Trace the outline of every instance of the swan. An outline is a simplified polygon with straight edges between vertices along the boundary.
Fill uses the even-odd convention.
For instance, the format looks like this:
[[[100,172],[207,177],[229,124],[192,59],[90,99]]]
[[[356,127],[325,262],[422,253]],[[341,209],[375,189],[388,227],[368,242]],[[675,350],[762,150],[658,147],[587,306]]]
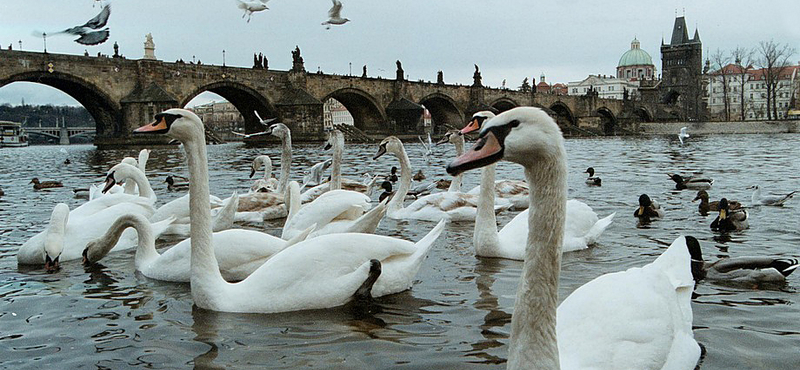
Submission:
[[[440,145],[446,143],[450,143],[454,145],[456,153],[456,157],[462,155],[464,151],[465,140],[463,134],[458,130],[448,130],[441,139],[437,141],[436,145]],[[450,192],[461,192],[461,190],[463,179],[463,175],[458,175],[453,177],[447,191]]]
[[[34,177],[29,183],[30,184],[34,184],[33,187],[35,190],[46,189],[52,188],[63,187],[63,186],[62,182],[53,180],[49,181],[45,181],[41,182],[38,178]]]
[[[590,167],[584,172],[588,174],[587,180],[586,178],[585,182],[586,184],[592,186],[601,186],[602,184],[602,179],[599,177],[593,175],[595,171],[593,167]]]
[[[760,187],[757,185],[753,185],[747,188],[754,190],[752,195],[751,200],[752,205],[762,205],[781,206],[787,201],[792,198],[795,193],[795,190],[785,195],[779,196],[772,195],[762,196]]]
[[[705,190],[710,189],[713,184],[713,179],[703,178],[696,178],[691,176],[684,179],[681,175],[669,173],[666,175],[671,178],[676,184],[675,188],[678,190],[690,189],[695,190]]]
[[[520,210],[528,208],[528,198],[529,190],[526,182],[517,180],[512,180],[502,179],[495,181],[495,197],[501,199],[506,199],[512,203],[511,210]],[[462,134],[466,134],[474,132],[480,129],[483,123],[496,116],[490,111],[481,111],[474,113],[470,120],[460,132]],[[481,194],[480,185],[470,190],[467,194]]]
[[[519,213],[504,227],[498,233],[495,214],[492,208],[494,195],[491,185],[495,179],[495,164],[482,167],[481,190],[473,237],[473,243],[477,256],[523,260],[525,256],[526,237],[529,233],[527,221],[531,210],[527,209]],[[590,206],[572,198],[566,202],[566,209],[564,235],[562,243],[562,252],[567,252],[584,249],[596,242],[600,236],[611,223],[616,213],[614,213],[600,220]]]
[[[684,139],[690,137],[690,136],[687,132],[687,127],[681,127],[680,130],[679,134],[677,135],[679,139],[681,145],[685,144],[684,143]]]
[[[787,276],[796,270],[798,266],[798,259],[765,257],[736,257],[720,259],[713,262],[707,262],[703,260],[701,247],[697,239],[691,236],[686,236],[687,246],[691,256],[692,272],[694,279],[698,281],[703,279],[720,281],[757,283],[758,282],[785,282]]]
[[[657,202],[653,200],[646,194],[641,194],[638,200],[639,204],[639,208],[634,212],[634,216],[639,219],[640,223],[646,223],[650,222],[654,218],[663,218],[665,213]]]
[[[729,203],[726,198],[722,198],[719,202],[719,213],[710,226],[711,230],[722,231],[726,231],[743,230],[749,228],[749,224],[747,220],[748,216],[747,211],[743,208],[733,210],[730,207]]]
[[[328,169],[332,163],[332,159],[329,158],[313,165],[307,172],[304,176],[303,180],[303,184],[301,186],[301,190],[308,186],[315,186],[321,184],[324,172]]]
[[[277,191],[278,185],[278,180],[272,177],[272,163],[271,158],[267,155],[258,155],[252,162],[250,176],[251,179],[259,169],[264,168],[264,175],[262,179],[256,179],[251,186],[250,191],[253,192],[272,192]]]
[[[317,227],[310,237],[334,233],[356,232],[361,233],[373,233],[385,214],[385,201],[369,212],[371,198],[363,193],[342,189],[341,172],[342,148],[344,144],[344,137],[339,130],[332,130],[329,134],[329,138],[325,148],[333,148],[333,160],[331,180],[326,184],[331,189],[300,208],[291,218],[287,218],[283,228],[281,237],[285,239],[291,237],[312,225],[316,225]]]
[[[303,204],[314,200],[329,190],[340,189],[357,192],[365,194],[372,192],[373,182],[365,183],[342,178],[341,173],[343,150],[345,142],[343,134],[338,130],[334,129],[329,132],[329,137],[324,149],[327,150],[332,149],[332,154],[331,176],[329,181],[313,187],[309,189],[301,195],[301,200]]]
[[[232,228],[235,218],[236,211],[238,207],[239,197],[235,191],[231,197],[222,202],[222,206],[212,210],[212,230],[215,232],[226,230]],[[170,225],[163,233],[163,235],[179,236],[186,239],[190,233],[190,222],[188,214],[185,218],[178,220],[175,214],[168,217],[174,220]]]
[[[426,195],[416,200],[407,207],[403,208],[403,202],[409,190],[411,182],[411,173],[410,162],[402,143],[396,136],[389,136],[381,142],[378,151],[374,156],[374,160],[389,152],[399,159],[401,177],[399,186],[393,197],[389,201],[387,205],[387,216],[396,219],[414,219],[432,221],[447,219],[454,221],[474,221],[477,213],[478,196],[474,194],[467,194],[459,192],[443,192]],[[507,202],[500,205],[495,205],[494,209],[498,212],[508,209],[511,205]]]
[[[603,275],[578,288],[557,308],[561,249],[566,214],[567,176],[566,154],[560,130],[554,120],[539,108],[521,107],[506,111],[485,124],[473,149],[452,161],[447,168],[448,173],[455,174],[494,163],[502,159],[521,164],[530,187],[530,205],[539,212],[529,213],[529,224],[524,263],[512,318],[507,368],[512,369],[557,369],[561,368],[610,369],[689,369],[694,367],[700,355],[700,348],[693,337],[692,328],[691,295],[694,285],[690,270],[690,256],[683,237],[679,237],[667,250],[652,263],[640,268]]]
[[[435,241],[443,231],[445,224],[444,219],[417,243],[379,235],[352,233],[324,235],[298,243],[276,254],[245,279],[235,284],[227,283],[219,272],[219,266],[213,254],[210,211],[209,204],[207,156],[203,123],[195,114],[187,110],[174,108],[155,115],[155,122],[136,129],[137,133],[164,133],[182,142],[186,150],[190,172],[191,239],[190,277],[192,298],[197,307],[218,311],[235,312],[266,313],[325,308],[342,305],[353,299],[355,293],[371,292],[373,296],[398,292],[409,288],[420,265]]]
[[[59,203],[53,209],[48,227],[26,241],[19,249],[17,253],[17,262],[22,265],[39,265],[44,263],[49,271],[57,270],[59,262],[77,259],[81,257],[81,251],[87,242],[103,234],[116,219],[124,215],[135,214],[147,217],[147,206],[133,203],[118,204],[86,217],[72,217],[69,207],[63,203]],[[110,246],[110,251],[118,251],[132,248],[136,246],[136,233],[124,233],[119,240]],[[160,236],[169,225],[171,219],[152,224],[153,235]],[[136,207],[140,207],[138,214]]]
[[[82,204],[70,212],[70,218],[83,218],[94,214],[113,206],[129,204],[136,204],[132,207],[139,211],[139,207],[147,207],[146,216],[151,217],[155,211],[154,205],[157,198],[143,172],[138,168],[132,165],[125,163],[119,163],[111,168],[106,177],[105,185],[101,192],[105,192],[118,187],[114,186],[121,181],[135,183],[139,191],[139,195],[120,192],[113,194],[105,194]]]
[[[709,196],[706,190],[698,190],[696,197],[692,200],[695,201],[700,200],[698,207],[699,212],[703,215],[707,215],[710,210],[715,212],[719,211],[719,201],[709,202]],[[741,203],[734,201],[729,200],[728,203],[731,210],[738,209],[742,207]]]
[[[138,155],[138,160],[131,157],[127,157],[123,158],[122,163],[126,163],[135,166],[140,169],[142,173],[146,173],[146,165],[149,159],[149,155],[151,151],[148,149],[141,149]],[[129,182],[124,184],[124,193],[129,194],[138,194],[138,190],[135,182]],[[105,192],[108,193],[108,191]]]

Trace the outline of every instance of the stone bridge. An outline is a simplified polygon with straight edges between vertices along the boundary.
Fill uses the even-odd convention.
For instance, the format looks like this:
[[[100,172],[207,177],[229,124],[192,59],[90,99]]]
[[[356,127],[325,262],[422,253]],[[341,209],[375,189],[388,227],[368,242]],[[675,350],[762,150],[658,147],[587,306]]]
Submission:
[[[75,99],[89,111],[96,123],[95,145],[140,144],[159,142],[162,138],[131,136],[131,130],[151,120],[154,114],[168,108],[183,107],[200,93],[208,91],[218,94],[233,104],[244,116],[246,133],[261,131],[255,111],[263,118],[277,118],[289,126],[297,140],[318,140],[323,138],[323,103],[331,97],[343,104],[353,116],[356,127],[373,136],[392,134],[416,134],[422,132],[421,115],[424,106],[431,113],[434,132],[440,132],[449,127],[461,127],[467,118],[476,111],[491,108],[502,111],[518,106],[537,106],[549,109],[567,134],[612,134],[638,130],[638,123],[654,121],[666,108],[641,102],[604,99],[593,96],[563,96],[484,87],[480,83],[479,72],[472,86],[405,80],[401,69],[397,79],[332,75],[306,72],[296,48],[292,70],[283,71],[142,59],[135,60],[118,57],[100,57],[4,50],[0,50],[0,87],[19,81],[40,83],[61,90]]]

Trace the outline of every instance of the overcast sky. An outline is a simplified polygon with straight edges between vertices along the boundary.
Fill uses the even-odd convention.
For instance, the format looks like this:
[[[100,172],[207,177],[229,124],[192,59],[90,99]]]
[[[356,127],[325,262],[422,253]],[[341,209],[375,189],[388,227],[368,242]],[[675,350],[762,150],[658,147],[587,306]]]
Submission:
[[[705,57],[717,49],[728,50],[738,46],[752,47],[765,40],[787,43],[800,50],[799,0],[784,0],[767,2],[682,0],[671,1],[479,0],[344,0],[342,16],[351,19],[350,23],[327,30],[320,23],[327,18],[331,0],[273,0],[268,2],[269,10],[254,14],[250,23],[245,22],[235,0],[114,0],[109,24],[112,37],[104,44],[87,47],[76,43],[67,35],[47,37],[47,50],[53,53],[83,54],[85,48],[91,54],[113,54],[112,44],[116,41],[122,54],[131,59],[142,58],[145,34],[152,33],[158,58],[167,61],[199,59],[205,64],[222,64],[222,49],[228,66],[252,67],[253,52],[262,52],[268,57],[270,69],[287,70],[291,67],[291,52],[297,44],[301,49],[307,71],[347,74],[351,62],[353,74],[359,74],[366,63],[369,76],[395,77],[395,60],[399,59],[411,80],[435,80],[437,71],[443,70],[445,83],[472,83],[473,63],[480,66],[484,85],[499,87],[505,78],[509,87],[518,87],[523,79],[545,74],[548,82],[578,81],[592,74],[614,74],[620,56],[629,49],[631,40],[636,36],[661,72],[659,47],[662,39],[669,41],[676,14],[685,15],[690,36],[699,28]],[[21,39],[23,50],[42,51],[42,39],[33,35],[36,30],[50,33],[83,23],[101,11],[95,0],[0,0],[0,45],[5,49],[11,42],[16,50]],[[14,83],[0,88],[0,103],[20,104],[22,98],[29,104],[78,104],[60,91],[30,83]]]

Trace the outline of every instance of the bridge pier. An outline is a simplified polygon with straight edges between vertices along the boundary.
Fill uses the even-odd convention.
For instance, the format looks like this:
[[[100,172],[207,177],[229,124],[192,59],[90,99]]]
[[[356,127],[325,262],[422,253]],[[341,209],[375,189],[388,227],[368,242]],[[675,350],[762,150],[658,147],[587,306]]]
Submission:
[[[61,127],[59,131],[59,145],[69,145],[70,143],[69,135],[68,131],[66,127]]]

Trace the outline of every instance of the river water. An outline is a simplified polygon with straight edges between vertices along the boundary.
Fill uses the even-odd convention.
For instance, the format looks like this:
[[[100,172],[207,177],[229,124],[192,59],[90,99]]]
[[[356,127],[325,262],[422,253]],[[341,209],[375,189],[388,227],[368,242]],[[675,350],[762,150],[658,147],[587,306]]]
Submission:
[[[93,267],[83,267],[79,261],[62,262],[62,269],[54,274],[16,265],[15,251],[25,240],[43,229],[56,202],[66,202],[72,209],[84,201],[73,198],[71,190],[103,179],[106,170],[125,156],[136,156],[137,149],[97,150],[91,146],[65,146],[72,163],[63,166],[65,156],[56,145],[0,150],[0,186],[5,191],[0,206],[0,368],[189,368],[213,369],[286,368],[504,368],[515,291],[522,264],[517,261],[475,258],[471,243],[473,223],[450,223],[422,266],[412,290],[379,299],[369,309],[344,308],[267,315],[215,313],[193,307],[188,285],[157,282],[134,272],[133,251],[112,254]],[[714,216],[699,216],[693,191],[676,191],[666,172],[701,173],[715,179],[711,200],[725,196],[749,204],[751,192],[745,187],[758,183],[764,191],[780,193],[798,189],[800,173],[800,134],[693,137],[682,147],[675,137],[566,139],[569,162],[569,197],[587,202],[601,218],[616,211],[616,218],[593,249],[564,254],[559,299],[599,275],[651,263],[678,235],[691,234],[700,240],[706,259],[747,255],[800,256],[799,199],[791,200],[787,206],[750,208],[750,229],[721,236],[708,228]],[[707,350],[701,369],[795,369],[800,361],[800,305],[796,305],[800,273],[791,275],[785,285],[743,285],[700,282],[692,303],[695,337]],[[221,197],[249,189],[249,163],[255,155],[268,153],[278,165],[279,145],[259,149],[227,144],[208,147],[212,193]],[[147,174],[162,203],[183,194],[166,191],[166,174],[188,174],[183,154],[177,146],[152,149]],[[357,180],[363,172],[386,173],[398,162],[391,156],[370,160],[378,145],[353,144],[346,148],[344,175]],[[421,157],[421,145],[407,144],[415,171],[421,168],[429,178],[447,178],[443,167],[454,156],[452,145],[438,146],[430,164]],[[435,225],[431,222],[383,220],[378,233],[417,241]],[[661,202],[667,216],[641,229],[632,215],[642,192]],[[327,155],[317,143],[294,146],[294,178],[300,179],[299,171]],[[59,179],[66,185],[62,190],[34,191],[28,183],[32,177]],[[586,187],[583,170],[592,165],[603,180],[603,187]],[[498,165],[498,178],[522,178],[522,170],[514,164]],[[278,235],[282,221],[249,226]],[[478,184],[479,171],[466,174],[466,189]],[[498,216],[500,225],[511,220],[513,212]]]

